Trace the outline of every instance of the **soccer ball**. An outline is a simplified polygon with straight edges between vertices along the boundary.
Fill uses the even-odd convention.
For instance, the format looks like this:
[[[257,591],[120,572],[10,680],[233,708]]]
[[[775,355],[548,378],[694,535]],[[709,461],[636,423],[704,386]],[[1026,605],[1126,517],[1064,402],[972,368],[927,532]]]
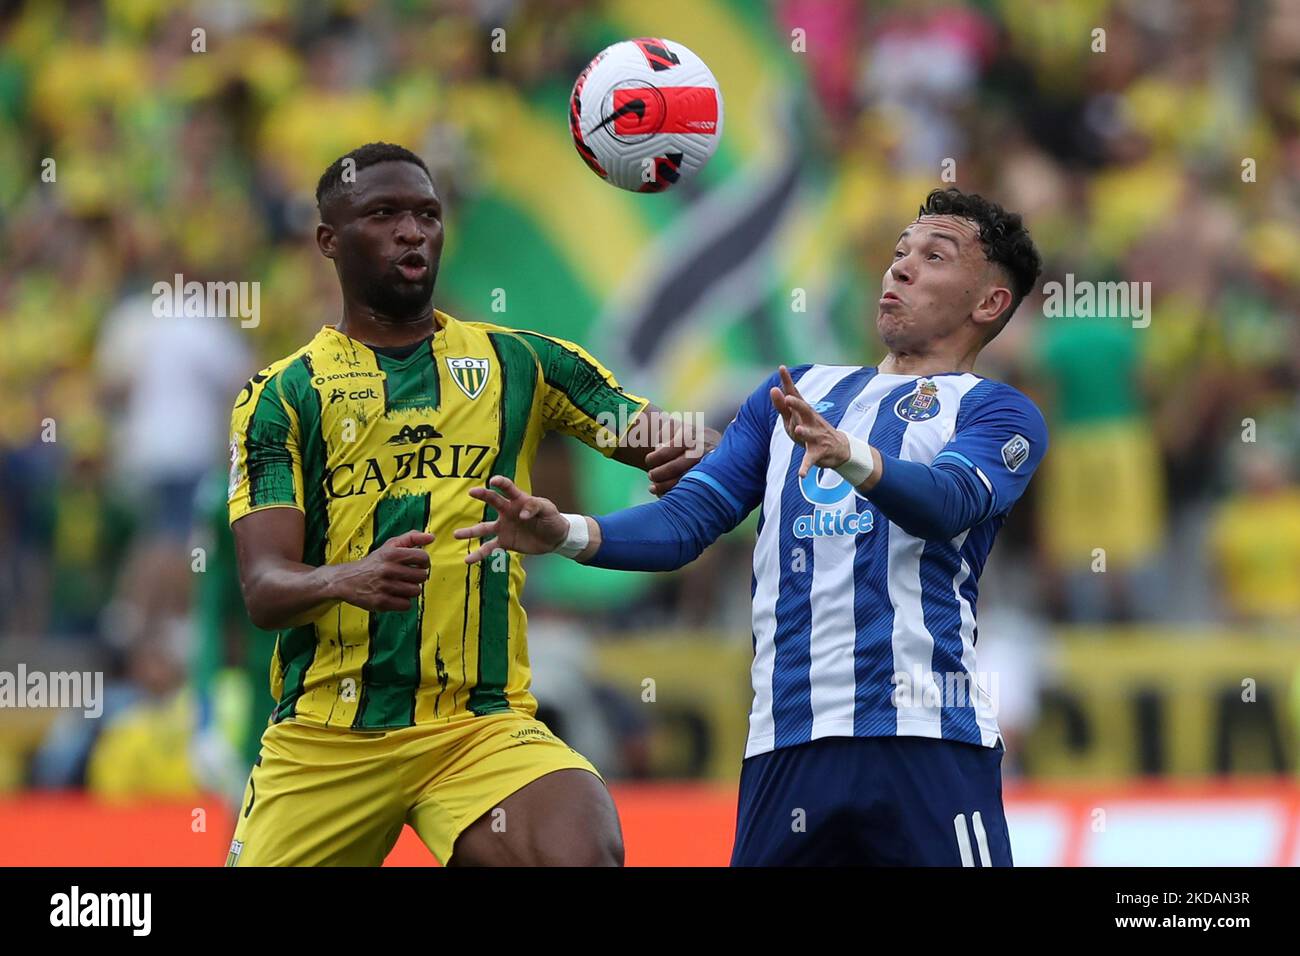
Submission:
[[[619,188],[640,192],[660,192],[699,170],[715,151],[723,128],[723,101],[716,79],[701,59],[683,45],[661,39],[641,38],[617,43],[600,52],[577,78],[570,99],[570,129],[578,154],[596,174]]]

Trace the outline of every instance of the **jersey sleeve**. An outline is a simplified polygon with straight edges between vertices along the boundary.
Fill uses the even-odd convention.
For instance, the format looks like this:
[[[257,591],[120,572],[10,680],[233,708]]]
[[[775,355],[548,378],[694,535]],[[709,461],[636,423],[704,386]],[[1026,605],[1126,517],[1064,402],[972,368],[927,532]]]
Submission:
[[[954,435],[932,462],[932,466],[971,472],[992,495],[987,511],[979,520],[1006,513],[1021,496],[1046,452],[1048,444],[1047,426],[1039,409],[1024,395],[1010,386],[1001,385],[965,416],[959,415]]]
[[[780,386],[779,374],[774,373],[746,398],[724,433],[718,448],[706,456],[681,478],[702,483],[727,502],[735,514],[735,524],[739,524],[753,509],[762,503],[765,491],[771,440],[778,414],[770,399],[770,388]],[[790,369],[796,384],[809,365]]]
[[[263,372],[254,377],[241,391],[232,409],[228,497],[228,517],[230,524],[252,512],[273,507],[292,507],[304,512],[300,430],[298,413],[282,391],[282,379],[279,373],[268,376]]]
[[[609,457],[619,446],[632,423],[649,404],[649,399],[625,392],[611,372],[582,347],[572,342],[531,332],[515,331],[532,347],[540,362],[544,380],[543,423],[548,430],[557,430],[575,437]]]

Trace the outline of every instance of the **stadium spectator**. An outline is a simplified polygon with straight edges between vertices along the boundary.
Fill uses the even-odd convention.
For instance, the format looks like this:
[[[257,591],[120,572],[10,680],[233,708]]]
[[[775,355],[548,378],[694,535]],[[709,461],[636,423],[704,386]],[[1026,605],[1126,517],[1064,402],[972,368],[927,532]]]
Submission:
[[[1220,503],[1213,517],[1210,546],[1225,608],[1234,624],[1242,625],[1263,623],[1294,626],[1300,619],[1300,498],[1300,490],[1283,450],[1270,442],[1243,444],[1237,453],[1235,464],[1239,474],[1238,490]]]

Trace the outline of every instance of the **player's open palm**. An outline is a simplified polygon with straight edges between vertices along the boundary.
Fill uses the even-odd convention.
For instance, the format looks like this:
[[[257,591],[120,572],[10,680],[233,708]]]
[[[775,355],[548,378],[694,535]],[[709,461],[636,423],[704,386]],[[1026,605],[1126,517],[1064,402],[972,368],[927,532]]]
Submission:
[[[809,405],[799,392],[787,368],[783,365],[778,368],[782,383],[782,388],[773,387],[770,391],[771,401],[781,416],[786,432],[795,443],[805,448],[805,454],[800,470],[800,478],[806,476],[810,469],[815,466],[829,469],[838,467],[848,461],[851,451],[847,436],[829,423]]]
[[[506,477],[497,475],[491,479],[487,488],[471,488],[469,495],[496,509],[497,519],[454,530],[453,537],[460,540],[485,539],[480,547],[466,555],[466,563],[472,564],[483,560],[500,548],[526,554],[550,553],[565,540],[570,526],[553,502],[548,499],[527,494]]]

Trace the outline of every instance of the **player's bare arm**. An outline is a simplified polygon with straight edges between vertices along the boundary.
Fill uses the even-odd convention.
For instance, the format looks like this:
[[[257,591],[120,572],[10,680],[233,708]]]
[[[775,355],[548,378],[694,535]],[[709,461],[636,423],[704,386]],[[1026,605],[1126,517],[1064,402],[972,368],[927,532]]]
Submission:
[[[548,498],[526,494],[507,478],[498,476],[491,479],[488,487],[470,489],[471,496],[492,506],[498,515],[496,519],[456,530],[453,535],[458,540],[480,539],[483,543],[464,558],[469,565],[483,561],[500,547],[523,554],[543,554],[555,551],[567,538],[570,528],[569,521]],[[791,438],[806,449],[799,476],[804,477],[812,467],[837,468],[849,460],[851,452],[849,437],[817,414],[800,394],[787,368],[780,366],[782,388],[771,388],[771,398]],[[666,492],[698,460],[698,456],[687,457],[685,446],[670,443],[659,447],[652,455],[664,455],[667,462],[678,469],[667,486],[655,494]],[[600,525],[592,516],[582,515],[587,527],[588,544],[574,558],[583,563],[596,553],[602,542]],[[871,448],[874,464],[871,475],[857,487],[865,493],[879,481],[883,465],[878,452]],[[645,414],[659,411],[650,405]]]
[[[648,416],[650,441],[619,446],[612,457],[621,462],[647,471],[652,495],[661,496],[675,486],[678,480],[706,454],[716,448],[722,437],[715,429],[706,427],[698,432],[690,423],[684,423],[669,415],[652,403],[646,407],[632,424],[632,429],[636,429],[640,416]]]
[[[401,611],[409,609],[430,575],[430,557],[423,547],[434,540],[434,535],[414,530],[390,539],[361,560],[316,567],[303,563],[304,516],[295,508],[269,508],[240,517],[233,525],[241,588],[252,623],[270,631],[309,623],[340,601],[371,611]]]

